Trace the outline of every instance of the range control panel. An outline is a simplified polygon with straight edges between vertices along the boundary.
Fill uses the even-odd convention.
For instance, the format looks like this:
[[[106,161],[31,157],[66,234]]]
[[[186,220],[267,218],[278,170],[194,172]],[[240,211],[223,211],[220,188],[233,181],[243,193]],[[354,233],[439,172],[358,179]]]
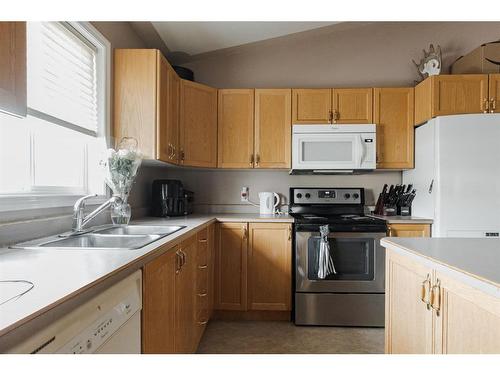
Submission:
[[[290,201],[294,204],[364,204],[364,188],[290,188]]]

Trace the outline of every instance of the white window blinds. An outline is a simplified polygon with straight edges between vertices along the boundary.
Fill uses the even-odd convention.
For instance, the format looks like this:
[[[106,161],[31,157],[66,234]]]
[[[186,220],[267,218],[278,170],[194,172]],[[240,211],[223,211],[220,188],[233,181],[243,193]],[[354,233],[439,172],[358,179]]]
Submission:
[[[28,105],[30,114],[63,126],[92,135],[96,135],[98,127],[96,56],[97,49],[68,24],[56,22],[28,22],[28,65]]]

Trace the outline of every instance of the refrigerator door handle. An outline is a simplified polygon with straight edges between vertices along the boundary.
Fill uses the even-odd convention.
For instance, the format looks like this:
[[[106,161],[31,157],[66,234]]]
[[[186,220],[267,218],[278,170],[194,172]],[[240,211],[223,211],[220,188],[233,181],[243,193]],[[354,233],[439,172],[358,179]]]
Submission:
[[[433,189],[434,180],[433,178],[429,186],[428,193],[431,194]]]

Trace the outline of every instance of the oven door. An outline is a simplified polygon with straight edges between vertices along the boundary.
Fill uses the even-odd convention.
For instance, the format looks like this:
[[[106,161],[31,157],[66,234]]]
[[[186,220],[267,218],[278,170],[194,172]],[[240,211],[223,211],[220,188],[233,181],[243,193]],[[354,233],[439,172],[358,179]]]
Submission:
[[[296,292],[359,293],[383,293],[385,280],[385,250],[380,244],[380,239],[387,235],[384,233],[353,233],[349,232],[329,234],[330,253],[336,272],[323,279],[318,279],[318,261],[321,238],[319,232],[296,232]]]
[[[292,169],[297,170],[343,170],[374,169],[376,161],[375,155],[376,147],[375,133],[293,133],[292,162]]]

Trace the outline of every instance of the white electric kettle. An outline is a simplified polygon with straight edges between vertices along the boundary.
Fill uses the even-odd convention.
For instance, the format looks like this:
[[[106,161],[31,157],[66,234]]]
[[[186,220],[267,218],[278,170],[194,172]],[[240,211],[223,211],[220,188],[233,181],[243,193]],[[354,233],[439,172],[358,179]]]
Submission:
[[[273,192],[261,192],[257,195],[259,195],[260,205],[260,214],[263,215],[267,215],[274,214],[280,202],[280,197],[277,193]]]

